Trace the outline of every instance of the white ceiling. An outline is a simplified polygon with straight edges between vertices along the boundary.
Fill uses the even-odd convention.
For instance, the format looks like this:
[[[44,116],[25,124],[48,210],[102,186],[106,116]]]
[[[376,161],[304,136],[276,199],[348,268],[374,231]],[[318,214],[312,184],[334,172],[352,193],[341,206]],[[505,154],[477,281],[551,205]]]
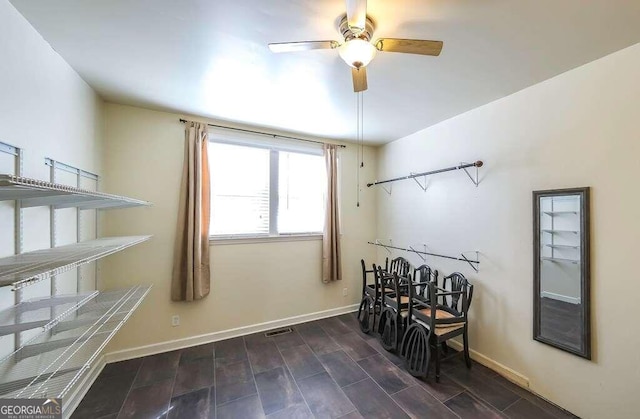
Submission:
[[[356,137],[356,102],[349,69],[334,49],[273,55],[266,46],[270,42],[335,39],[341,41],[336,23],[345,10],[344,0],[121,0],[97,1],[75,0],[10,0],[51,45],[105,100],[204,116],[220,120],[327,138],[350,140]],[[369,89],[364,94],[364,135],[366,143],[386,143],[519,90],[640,41],[640,0],[369,0],[368,13],[377,24],[373,38],[390,37],[444,40],[444,49],[439,57],[380,52],[367,68]]]

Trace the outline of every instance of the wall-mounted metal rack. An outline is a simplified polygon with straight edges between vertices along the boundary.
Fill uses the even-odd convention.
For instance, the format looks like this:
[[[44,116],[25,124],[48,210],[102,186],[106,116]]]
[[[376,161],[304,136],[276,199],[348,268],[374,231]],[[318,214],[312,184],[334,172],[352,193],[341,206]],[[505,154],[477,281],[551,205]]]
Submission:
[[[436,257],[465,262],[476,272],[480,271],[478,267],[480,261],[467,258],[464,254],[469,252],[460,253],[460,256],[455,256],[445,255],[424,251],[416,250],[414,247],[410,246],[406,248],[390,245],[384,244],[377,240],[374,242],[368,241],[367,244],[373,245],[380,246],[386,249],[394,249],[417,254],[418,255],[423,255]],[[478,257],[478,252],[474,251],[476,254],[476,260]],[[426,258],[422,258],[424,262]]]
[[[43,332],[0,361],[0,398],[63,397],[81,380],[102,350],[138,306],[151,289],[147,286],[137,286],[128,289],[110,293],[110,305],[104,307],[98,315],[94,315],[91,321],[81,326],[72,328],[52,329]],[[69,320],[74,322],[83,315],[79,315],[76,319]],[[64,325],[67,321],[62,321],[59,325]]]
[[[112,237],[104,238],[62,246],[34,251],[6,257],[0,259],[0,286],[12,286],[14,290],[51,277],[75,268],[79,266],[107,256],[148,240],[152,236],[127,236],[123,237]]]
[[[423,185],[416,179],[421,177],[425,178],[432,175],[457,170],[463,170],[476,187],[479,185],[478,168],[483,167],[483,162],[479,160],[473,163],[462,163],[457,166],[455,166],[419,173],[412,173],[406,176],[403,176],[381,181],[377,181],[367,184],[368,187],[409,179],[414,179],[423,190],[426,190],[426,181]],[[475,178],[467,169],[472,167],[475,167]]]
[[[126,197],[98,192],[44,181],[6,174],[1,174],[0,179],[0,200],[17,200],[22,208],[38,206],[51,206],[56,209],[65,208],[93,209],[122,208],[151,205],[148,202]]]

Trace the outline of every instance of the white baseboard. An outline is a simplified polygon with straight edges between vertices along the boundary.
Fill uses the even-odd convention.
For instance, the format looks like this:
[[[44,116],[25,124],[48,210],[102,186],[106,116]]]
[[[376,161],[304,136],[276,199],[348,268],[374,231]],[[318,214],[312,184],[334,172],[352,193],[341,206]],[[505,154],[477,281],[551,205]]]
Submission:
[[[199,345],[260,332],[270,330],[275,328],[284,327],[306,322],[352,312],[358,309],[358,304],[351,305],[282,319],[267,322],[190,337],[127,349],[108,353],[104,356],[106,363],[110,363],[120,361],[142,357],[175,350]]]
[[[496,372],[505,378],[517,385],[528,390],[529,390],[529,379],[523,375],[504,365],[470,348],[469,352],[472,359],[479,363]],[[464,346],[460,343],[450,339],[447,343],[456,350],[462,350]]]
[[[68,418],[70,417],[95,381],[106,365],[104,356],[100,356],[89,371],[76,387],[76,390],[68,396],[63,399],[63,417]]]
[[[555,293],[553,293],[546,291],[542,291],[541,293],[541,297],[546,298],[548,298],[565,302],[573,304],[580,304],[581,300],[579,297],[573,297]]]

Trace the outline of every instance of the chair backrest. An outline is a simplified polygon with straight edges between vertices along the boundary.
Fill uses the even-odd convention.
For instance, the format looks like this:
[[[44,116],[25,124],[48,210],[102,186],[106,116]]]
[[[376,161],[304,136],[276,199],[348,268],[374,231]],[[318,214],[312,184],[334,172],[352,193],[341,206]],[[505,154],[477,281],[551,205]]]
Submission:
[[[424,294],[427,287],[427,282],[434,281],[437,286],[438,280],[438,271],[432,269],[429,265],[423,264],[413,270],[413,275],[415,290],[413,291],[419,295],[429,298],[429,293]]]
[[[385,273],[383,267],[372,263],[372,268],[374,279],[376,298],[377,301],[382,294],[382,289],[384,288],[385,280]]]
[[[428,288],[428,283],[433,283],[437,284],[437,271],[435,271],[435,276],[436,280],[431,280],[433,276],[430,273],[430,267],[428,271],[422,267],[428,265],[424,265],[415,269],[413,280],[409,281],[408,293],[409,299],[409,312],[413,314],[408,317],[410,324],[412,321],[412,315],[415,315],[413,310],[418,310],[428,309],[430,306],[430,294]],[[426,296],[424,291],[426,288]]]
[[[361,260],[362,274],[362,292],[364,295],[367,285],[367,274],[374,274],[374,278],[375,276],[375,264],[373,270],[368,270],[367,271],[365,262],[362,258]],[[375,282],[375,277],[374,280]]]
[[[406,277],[410,273],[411,265],[407,259],[400,257],[391,260],[390,265],[387,257],[385,264],[385,271],[390,274],[397,273],[402,277]]]
[[[462,314],[464,307],[466,303],[466,310],[468,310],[472,301],[473,291],[473,287],[463,274],[456,272],[443,278],[442,288],[456,293],[450,295],[442,296],[441,304]],[[465,296],[466,301],[461,301],[461,296]],[[464,291],[464,294],[459,292]]]
[[[407,274],[407,276],[399,276],[397,272],[395,272],[391,275],[386,274],[380,267],[379,269],[379,277],[387,281],[387,285],[381,287],[381,300],[383,304],[390,305],[399,310],[401,309],[401,304],[407,304],[402,302],[402,296],[407,296],[410,294],[411,274]],[[390,293],[389,288],[393,290]],[[386,298],[388,296],[390,300]]]

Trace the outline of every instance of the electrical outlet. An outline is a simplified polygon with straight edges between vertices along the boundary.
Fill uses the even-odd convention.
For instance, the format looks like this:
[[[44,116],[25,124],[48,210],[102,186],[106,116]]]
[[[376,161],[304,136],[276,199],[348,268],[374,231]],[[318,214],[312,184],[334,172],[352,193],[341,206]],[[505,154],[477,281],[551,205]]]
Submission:
[[[179,326],[180,324],[180,319],[179,315],[173,315],[171,319],[171,323],[172,327]]]
[[[347,296],[348,294],[348,288],[343,288],[343,296]]]

